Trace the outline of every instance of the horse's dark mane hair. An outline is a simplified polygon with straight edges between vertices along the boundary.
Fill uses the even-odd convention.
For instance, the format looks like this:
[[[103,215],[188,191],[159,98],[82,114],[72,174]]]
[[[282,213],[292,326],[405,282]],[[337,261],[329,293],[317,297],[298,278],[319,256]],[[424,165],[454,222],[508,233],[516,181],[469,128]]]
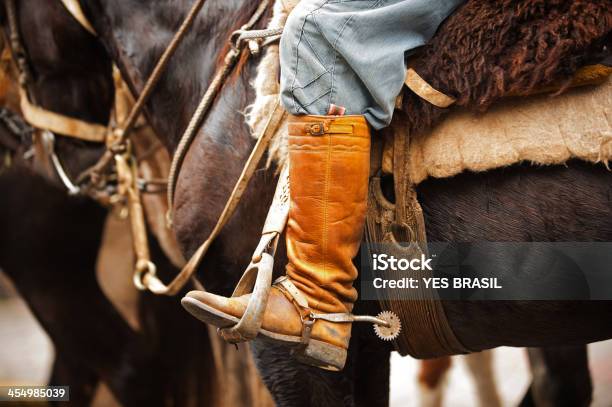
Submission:
[[[610,50],[612,23],[612,0],[470,0],[461,7],[443,24],[434,38],[413,60],[412,64],[416,71],[435,88],[456,98],[456,105],[482,111],[504,96],[516,94],[527,94],[537,88],[556,82],[564,83],[560,91],[565,90],[574,73],[596,55]],[[447,110],[438,108],[422,100],[410,91],[406,91],[402,108],[407,113],[410,130],[416,132],[429,128]]]

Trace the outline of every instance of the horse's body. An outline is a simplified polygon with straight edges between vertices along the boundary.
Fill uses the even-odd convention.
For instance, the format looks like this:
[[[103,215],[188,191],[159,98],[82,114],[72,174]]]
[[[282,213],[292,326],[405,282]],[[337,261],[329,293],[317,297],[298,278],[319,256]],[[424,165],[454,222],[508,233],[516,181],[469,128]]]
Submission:
[[[463,174],[451,179],[425,181],[418,187],[419,198],[425,212],[428,237],[432,241],[592,241],[609,241],[612,237],[612,220],[609,196],[611,175],[603,167],[574,162],[567,167],[534,168],[525,165],[479,174]],[[174,228],[186,254],[191,254],[211,230],[252,147],[253,141],[238,111],[244,110],[252,95],[249,84],[255,66],[250,62],[224,89],[197,136],[183,164],[176,193]],[[610,303],[583,303],[499,302],[451,302],[443,304],[450,323],[459,338],[469,349],[480,350],[503,345],[524,346],[578,345],[612,337],[612,327],[605,323],[612,315]],[[375,339],[370,328],[355,325],[347,367],[342,373],[328,373],[297,364],[284,348],[277,348],[255,341],[253,347],[260,371],[278,403],[287,405],[340,404],[387,405],[388,349]],[[183,42],[147,106],[148,118],[169,149],[173,150],[217,64],[220,53],[231,31],[243,24],[256,4],[240,0],[218,1],[208,0],[193,29]],[[189,1],[165,2],[156,7],[145,1],[115,1],[81,0],[82,5],[103,43],[134,91],[140,91],[155,62],[189,8]],[[257,242],[260,228],[273,193],[274,167],[257,173],[233,219],[228,224],[203,263],[201,277],[210,291],[229,294]],[[354,312],[370,312],[377,304],[359,302]],[[24,8],[35,0],[23,0]],[[277,265],[283,265],[281,249]],[[32,9],[45,8],[31,4]]]

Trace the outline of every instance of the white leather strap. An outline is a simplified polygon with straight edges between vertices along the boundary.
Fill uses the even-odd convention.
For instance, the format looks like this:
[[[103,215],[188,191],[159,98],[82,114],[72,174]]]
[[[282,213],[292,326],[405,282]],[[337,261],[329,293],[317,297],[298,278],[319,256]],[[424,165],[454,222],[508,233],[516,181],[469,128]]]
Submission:
[[[409,68],[406,75],[405,85],[420,97],[435,106],[442,108],[447,108],[456,102],[455,99],[435,89],[426,81],[413,69]]]
[[[289,165],[287,163],[283,168],[280,174],[274,197],[266,218],[262,232],[262,236],[269,233],[282,233],[285,227],[287,221],[290,203]]]

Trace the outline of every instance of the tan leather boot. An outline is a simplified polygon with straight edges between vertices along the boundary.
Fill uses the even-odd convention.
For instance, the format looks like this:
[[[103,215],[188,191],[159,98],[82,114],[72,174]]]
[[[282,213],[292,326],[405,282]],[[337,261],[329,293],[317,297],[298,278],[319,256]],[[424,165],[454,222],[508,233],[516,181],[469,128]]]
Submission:
[[[331,370],[343,369],[351,331],[351,322],[344,322],[358,296],[353,284],[358,272],[352,262],[358,251],[365,221],[370,152],[370,131],[363,116],[291,116],[289,125],[290,183],[290,206],[286,238],[289,263],[286,268],[286,274],[275,282],[270,292],[259,335],[295,347],[295,355],[300,361]],[[250,295],[228,298],[204,292],[192,291],[182,301],[185,308],[197,318],[221,328],[231,327],[236,324],[245,311]]]

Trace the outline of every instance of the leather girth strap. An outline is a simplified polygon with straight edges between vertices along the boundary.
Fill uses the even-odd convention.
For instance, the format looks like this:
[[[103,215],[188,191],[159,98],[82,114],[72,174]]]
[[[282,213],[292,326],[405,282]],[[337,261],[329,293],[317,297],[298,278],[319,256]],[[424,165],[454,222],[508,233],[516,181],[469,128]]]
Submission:
[[[426,234],[422,210],[418,202],[415,188],[409,177],[408,169],[409,151],[409,136],[400,114],[397,111],[393,123],[386,131],[385,136],[387,143],[392,143],[393,153],[393,172],[396,203],[389,202],[384,196],[381,188],[382,142],[380,137],[374,137],[373,141],[378,145],[373,147],[372,166],[374,173],[370,182],[366,228],[366,242],[371,251],[375,252],[378,244],[384,244],[384,252],[397,258],[411,259],[420,258],[422,253],[427,253]],[[393,341],[395,346],[400,355],[410,355],[416,358],[429,358],[470,352],[456,337],[449,324],[442,305],[434,289],[428,289],[421,284],[418,289],[402,290],[395,289],[377,290],[381,309],[394,312],[401,320],[402,330],[399,337]],[[385,278],[398,280],[405,277],[405,271],[388,271],[385,272]],[[399,244],[409,242],[407,247]]]

